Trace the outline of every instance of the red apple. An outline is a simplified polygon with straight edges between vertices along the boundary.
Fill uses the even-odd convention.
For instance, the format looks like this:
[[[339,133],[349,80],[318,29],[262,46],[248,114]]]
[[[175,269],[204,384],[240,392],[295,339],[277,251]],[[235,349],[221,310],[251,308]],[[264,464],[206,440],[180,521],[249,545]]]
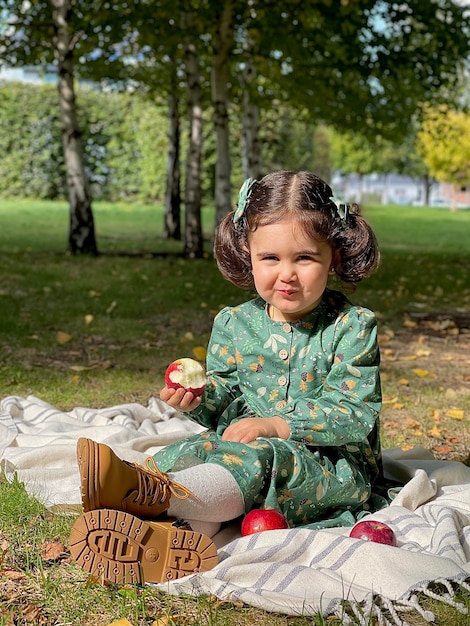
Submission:
[[[353,526],[350,532],[349,536],[353,538],[380,543],[392,546],[396,546],[396,538],[393,530],[386,524],[384,522],[371,520],[362,520]]]
[[[200,396],[204,391],[207,381],[205,370],[201,364],[193,359],[189,358],[180,358],[171,363],[166,370],[165,375],[165,382],[167,386],[174,389],[183,388],[187,391],[191,392],[196,396]]]
[[[247,513],[242,522],[241,527],[241,531],[242,537],[263,531],[289,528],[289,524],[283,514],[276,510],[266,509],[255,509]]]

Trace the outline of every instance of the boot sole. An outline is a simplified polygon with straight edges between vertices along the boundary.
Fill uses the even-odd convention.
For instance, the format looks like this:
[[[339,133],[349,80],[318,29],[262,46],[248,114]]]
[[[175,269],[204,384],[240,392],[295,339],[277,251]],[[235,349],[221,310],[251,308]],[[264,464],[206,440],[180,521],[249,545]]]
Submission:
[[[99,497],[99,484],[94,481],[98,480],[99,472],[99,463],[98,444],[91,440],[86,438],[79,438],[77,444],[77,458],[80,475],[80,488],[82,503],[82,507],[85,512],[100,508]],[[87,468],[86,472],[81,468]]]
[[[218,562],[217,549],[209,537],[200,533],[175,526],[170,522],[147,522],[127,513],[109,509],[101,509],[84,513],[75,523],[72,528],[69,541],[71,555],[78,565],[101,582],[109,582],[117,584],[142,584],[146,582],[161,582],[174,580],[196,572],[207,571],[213,568]]]

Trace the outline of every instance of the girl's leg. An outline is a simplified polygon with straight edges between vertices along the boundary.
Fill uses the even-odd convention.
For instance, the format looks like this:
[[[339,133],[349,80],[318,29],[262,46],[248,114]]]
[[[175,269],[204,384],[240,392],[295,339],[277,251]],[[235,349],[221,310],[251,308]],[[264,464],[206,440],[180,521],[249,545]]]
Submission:
[[[221,522],[232,520],[244,514],[244,501],[236,480],[228,470],[221,466],[214,463],[202,463],[192,467],[169,474],[170,479],[187,488],[191,493],[190,497],[183,500],[171,497],[167,513],[169,517],[174,517],[183,519],[189,523],[193,529],[208,535],[212,537],[219,530]]]

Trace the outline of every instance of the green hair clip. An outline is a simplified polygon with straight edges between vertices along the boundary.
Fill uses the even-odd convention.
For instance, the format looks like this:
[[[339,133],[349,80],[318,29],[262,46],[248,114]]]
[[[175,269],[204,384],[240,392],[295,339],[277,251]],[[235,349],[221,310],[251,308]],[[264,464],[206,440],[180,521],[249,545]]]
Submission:
[[[240,189],[237,207],[234,213],[233,219],[233,223],[236,224],[238,223],[244,214],[247,204],[257,180],[253,178],[247,178]]]
[[[336,196],[333,196],[329,198],[331,202],[335,205],[336,212],[344,226],[348,225],[349,220],[350,208],[350,204],[343,199]]]

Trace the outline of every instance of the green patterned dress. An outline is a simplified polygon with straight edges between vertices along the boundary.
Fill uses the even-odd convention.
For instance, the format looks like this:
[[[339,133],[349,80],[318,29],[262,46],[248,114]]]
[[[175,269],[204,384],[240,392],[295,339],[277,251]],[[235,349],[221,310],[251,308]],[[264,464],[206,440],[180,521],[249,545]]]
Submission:
[[[326,289],[321,303],[307,316],[296,322],[280,322],[269,319],[265,300],[257,298],[237,306],[224,308],[215,318],[207,356],[207,371],[209,382],[199,407],[187,415],[209,430],[167,446],[154,456],[162,471],[176,471],[201,462],[217,463],[230,471],[236,480],[244,499],[246,511],[259,507],[279,509],[293,526],[308,525],[315,527],[352,524],[360,511],[378,507],[371,496],[374,482],[381,474],[381,458],[379,432],[379,415],[381,400],[376,318],[370,310],[351,304],[342,293]],[[229,424],[245,417],[267,417],[281,415],[290,426],[290,439],[260,438],[248,444],[222,441],[221,435]]]

